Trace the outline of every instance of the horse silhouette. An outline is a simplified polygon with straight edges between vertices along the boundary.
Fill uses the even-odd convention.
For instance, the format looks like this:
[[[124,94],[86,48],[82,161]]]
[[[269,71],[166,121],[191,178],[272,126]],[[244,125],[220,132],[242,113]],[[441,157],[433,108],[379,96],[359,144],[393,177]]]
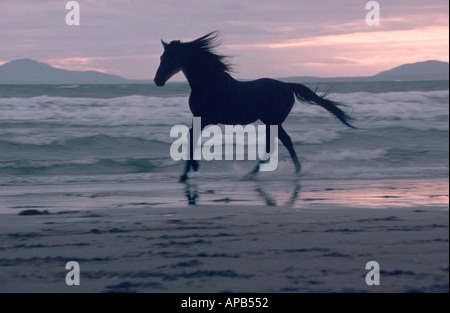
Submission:
[[[154,78],[155,85],[162,87],[174,75],[180,71],[183,72],[191,88],[191,93],[189,99],[189,107],[194,117],[201,117],[201,129],[211,124],[245,125],[260,120],[266,125],[266,151],[270,152],[270,125],[278,125],[278,138],[288,150],[295,166],[296,173],[300,172],[301,166],[291,140],[282,125],[292,109],[296,99],[303,102],[321,106],[335,116],[344,124],[353,128],[350,123],[352,118],[338,107],[342,104],[328,99],[324,96],[320,96],[304,85],[295,83],[287,83],[268,78],[263,78],[252,81],[238,81],[231,76],[231,65],[227,61],[227,57],[217,53],[213,50],[218,46],[218,32],[212,32],[208,34],[190,42],[182,42],[178,40],[167,43],[161,40],[164,49],[159,67]],[[189,158],[179,181],[185,181],[190,170],[197,171],[199,166],[198,161],[193,158],[193,143],[197,141],[191,127],[189,142]],[[256,174],[259,170],[259,163],[251,173]]]

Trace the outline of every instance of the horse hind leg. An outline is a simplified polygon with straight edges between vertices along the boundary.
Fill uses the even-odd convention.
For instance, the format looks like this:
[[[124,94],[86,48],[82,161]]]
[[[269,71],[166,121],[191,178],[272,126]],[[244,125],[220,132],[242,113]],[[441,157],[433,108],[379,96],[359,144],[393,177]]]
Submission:
[[[299,161],[293,145],[292,141],[290,137],[281,125],[278,125],[278,137],[283,144],[289,152],[295,166],[295,172],[298,174],[301,170],[301,165]],[[266,124],[266,151],[268,154],[270,150],[270,145],[272,145],[275,143],[270,141],[271,136],[270,135],[270,125]],[[246,177],[251,177],[255,175],[259,172],[261,164],[267,161],[261,160],[251,172]]]
[[[301,166],[296,153],[292,142],[290,136],[289,136],[281,125],[279,125],[278,130],[278,137],[289,152],[292,159],[294,163],[296,170],[294,171],[298,174],[301,170]]]

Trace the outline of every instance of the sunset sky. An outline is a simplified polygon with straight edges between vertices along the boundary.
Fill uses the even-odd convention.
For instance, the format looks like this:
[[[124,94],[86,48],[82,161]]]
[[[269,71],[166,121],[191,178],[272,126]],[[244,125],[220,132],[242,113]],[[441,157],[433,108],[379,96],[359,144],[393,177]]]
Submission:
[[[222,44],[217,51],[232,56],[236,78],[304,76],[369,76],[402,64],[428,60],[449,61],[449,0],[380,0],[380,25],[366,25],[366,15],[370,12],[365,8],[368,1],[352,0],[333,1],[329,0],[308,1],[298,0],[135,0],[126,1],[112,0],[79,0],[80,10],[80,26],[70,26],[66,25],[66,0],[16,0],[0,2],[0,64],[16,59],[29,58],[44,62],[56,67],[74,70],[97,70],[133,79],[152,79],[157,68],[162,48],[160,39],[189,41],[215,30],[220,31]],[[174,80],[185,79],[179,73]]]

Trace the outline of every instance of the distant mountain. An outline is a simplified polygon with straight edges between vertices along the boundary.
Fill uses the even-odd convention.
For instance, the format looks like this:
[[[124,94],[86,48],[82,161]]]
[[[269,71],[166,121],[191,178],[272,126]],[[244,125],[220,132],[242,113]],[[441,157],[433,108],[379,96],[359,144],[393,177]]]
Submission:
[[[15,60],[0,66],[0,84],[119,84],[129,82],[125,79],[116,75],[106,74],[96,71],[73,71],[55,68],[43,63],[29,59],[22,59],[18,60]]]
[[[406,81],[449,80],[449,63],[438,61],[431,60],[427,61],[409,64],[405,64],[383,72],[373,76],[363,77],[337,77],[325,78],[304,76],[302,77],[292,77],[282,78],[283,81],[300,83],[303,82],[341,82],[364,81]]]
[[[410,81],[415,80],[449,80],[449,63],[438,61],[430,60],[428,61],[415,63],[411,64],[407,64],[396,67],[390,70],[384,71],[372,77],[377,80],[406,80]]]
[[[73,71],[55,68],[44,63],[29,59],[15,60],[0,66],[0,84],[118,84],[141,83],[152,83],[152,80],[128,80],[116,75],[107,74],[96,71]],[[449,63],[445,62],[429,60],[428,61],[402,65],[369,77],[337,77],[325,78],[305,76],[301,77],[295,77],[279,78],[284,81],[302,83],[307,82],[339,82],[372,81],[403,81],[426,80],[449,80]]]

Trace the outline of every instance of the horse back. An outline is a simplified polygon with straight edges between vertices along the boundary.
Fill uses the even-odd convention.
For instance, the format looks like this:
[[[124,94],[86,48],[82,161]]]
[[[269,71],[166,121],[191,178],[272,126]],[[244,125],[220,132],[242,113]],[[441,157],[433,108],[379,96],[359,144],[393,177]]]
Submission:
[[[281,123],[289,113],[295,100],[293,93],[285,83],[273,79],[265,78],[251,81],[243,81],[231,80],[203,90],[192,90],[189,102],[190,109],[194,116],[199,116],[209,124],[240,124],[245,125],[259,120],[276,123]]]

